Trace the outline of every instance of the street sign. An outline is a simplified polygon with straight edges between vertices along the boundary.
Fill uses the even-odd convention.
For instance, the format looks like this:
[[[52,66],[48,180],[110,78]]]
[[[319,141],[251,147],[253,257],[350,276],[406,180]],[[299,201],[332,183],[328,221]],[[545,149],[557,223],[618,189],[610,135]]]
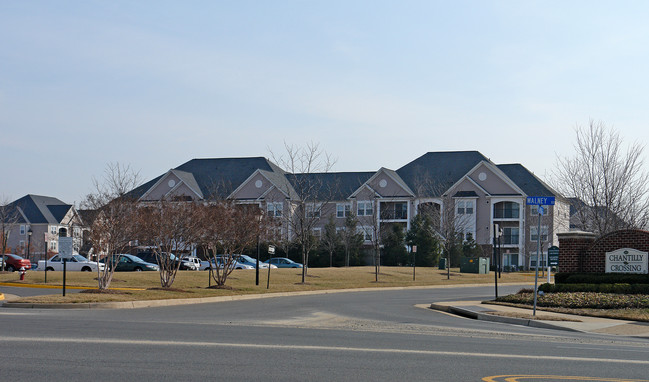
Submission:
[[[275,254],[275,247],[276,246],[270,245],[268,249],[268,253],[272,255],[273,254]]]
[[[559,249],[557,246],[553,246],[549,248],[548,249],[548,256],[549,266],[558,266],[559,262]]]
[[[547,197],[531,196],[530,198],[529,195],[526,199],[526,204],[529,205],[554,205],[555,203],[555,196]]]

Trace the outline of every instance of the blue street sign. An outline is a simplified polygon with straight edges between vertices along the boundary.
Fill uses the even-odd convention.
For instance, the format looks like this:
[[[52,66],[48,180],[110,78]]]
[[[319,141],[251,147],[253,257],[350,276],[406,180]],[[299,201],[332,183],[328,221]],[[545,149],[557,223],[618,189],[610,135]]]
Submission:
[[[540,197],[536,196],[538,197],[527,197],[526,202],[527,205],[554,205],[555,203],[555,198],[554,196],[550,197]]]

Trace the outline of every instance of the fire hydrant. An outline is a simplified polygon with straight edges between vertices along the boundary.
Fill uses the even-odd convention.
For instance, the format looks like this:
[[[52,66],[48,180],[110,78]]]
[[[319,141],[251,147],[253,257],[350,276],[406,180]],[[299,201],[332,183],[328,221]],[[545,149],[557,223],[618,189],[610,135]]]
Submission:
[[[25,275],[26,271],[24,267],[21,267],[19,270],[20,276],[20,280],[24,280]]]

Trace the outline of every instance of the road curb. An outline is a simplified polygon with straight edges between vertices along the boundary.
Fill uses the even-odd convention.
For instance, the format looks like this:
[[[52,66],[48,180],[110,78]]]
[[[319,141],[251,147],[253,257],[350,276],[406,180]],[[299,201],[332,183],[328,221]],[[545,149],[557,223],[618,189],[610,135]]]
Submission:
[[[495,322],[540,328],[559,330],[574,332],[582,332],[579,330],[575,329],[553,324],[546,321],[501,316],[478,312],[470,309],[457,306],[444,305],[440,304],[432,303],[429,308],[432,309],[442,311],[453,314],[459,315],[465,317],[483,321]]]
[[[348,289],[319,290],[311,291],[285,292],[279,292],[259,294],[250,294],[226,296],[205,297],[199,298],[155,300],[112,302],[72,303],[63,303],[49,304],[37,303],[5,302],[2,306],[7,308],[40,309],[124,309],[157,307],[220,302],[280,297],[327,294],[366,291],[371,291],[417,289],[437,289],[484,286],[484,284],[462,284],[460,285],[444,285],[401,287],[380,287]],[[521,285],[521,283],[511,283],[511,285]],[[53,286],[46,286],[49,288],[56,288]],[[0,283],[2,285],[7,283]],[[32,287],[39,287],[35,285]]]

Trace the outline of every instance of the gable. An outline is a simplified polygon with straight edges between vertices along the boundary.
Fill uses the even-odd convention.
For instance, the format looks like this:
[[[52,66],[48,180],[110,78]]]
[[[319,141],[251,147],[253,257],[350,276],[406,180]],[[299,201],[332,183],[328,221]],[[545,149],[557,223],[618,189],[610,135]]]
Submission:
[[[502,174],[494,170],[494,168],[483,162],[469,173],[468,176],[474,183],[483,189],[489,194],[493,196],[498,195],[521,195],[521,190],[516,187],[511,180]]]
[[[166,197],[187,197],[193,199],[202,199],[202,194],[199,190],[195,190],[196,182],[192,181],[193,177],[191,174],[170,170],[164,175],[148,190],[144,194],[140,199],[142,201],[153,201],[160,200]]]
[[[431,152],[427,153],[398,169],[396,172],[405,182],[410,189],[419,197],[439,197],[464,176],[480,162],[490,160],[477,151],[452,151],[450,152]]]
[[[407,185],[396,172],[385,168],[381,168],[365,182],[353,192],[352,197],[357,197],[361,194],[368,196],[386,198],[413,197],[414,194]]]
[[[263,197],[268,191],[270,189],[274,187],[271,181],[259,171],[257,171],[229,196],[229,198],[240,200],[255,200]]]

